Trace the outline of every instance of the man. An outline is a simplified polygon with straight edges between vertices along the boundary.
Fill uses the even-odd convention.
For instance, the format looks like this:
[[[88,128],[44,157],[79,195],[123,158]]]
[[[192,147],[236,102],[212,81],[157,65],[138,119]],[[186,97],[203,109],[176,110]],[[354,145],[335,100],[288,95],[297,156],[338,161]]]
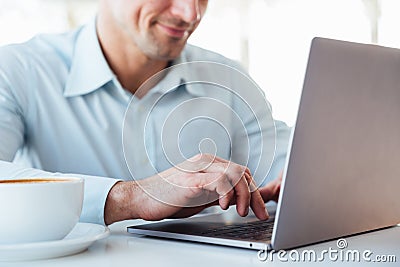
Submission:
[[[139,143],[136,138],[129,139],[128,145],[132,145],[133,158],[125,163],[125,152],[120,141],[122,123],[128,124],[134,136],[144,135],[139,123],[146,115],[137,110],[133,122],[123,120],[132,96],[138,107],[158,91],[157,86],[165,80],[161,78],[153,87],[141,87],[150,77],[171,65],[198,60],[213,60],[228,64],[232,62],[215,54],[185,45],[187,40],[198,25],[207,7],[207,0],[171,0],[159,1],[137,0],[101,0],[98,15],[95,21],[72,33],[60,35],[40,35],[24,44],[0,48],[0,177],[5,178],[42,176],[77,176],[85,178],[85,197],[81,220],[90,222],[110,224],[120,220],[140,218],[148,220],[182,217],[193,215],[212,205],[219,205],[223,209],[236,202],[238,214],[245,216],[251,207],[259,219],[267,219],[268,215],[263,203],[270,200],[277,200],[280,186],[279,178],[257,191],[249,169],[220,157],[207,154],[193,155],[182,163],[183,169],[172,164],[159,166],[156,172],[151,173],[142,159],[146,153],[134,150]],[[278,139],[282,148],[287,138],[287,127],[277,122]],[[179,96],[187,93],[181,85],[166,105],[176,107],[179,103]],[[285,151],[277,149],[276,155],[282,160]],[[31,169],[18,163],[30,163]],[[151,148],[156,149],[162,146],[155,144]],[[281,168],[282,164],[276,164],[275,169]],[[131,165],[134,169],[135,176],[130,169]]]

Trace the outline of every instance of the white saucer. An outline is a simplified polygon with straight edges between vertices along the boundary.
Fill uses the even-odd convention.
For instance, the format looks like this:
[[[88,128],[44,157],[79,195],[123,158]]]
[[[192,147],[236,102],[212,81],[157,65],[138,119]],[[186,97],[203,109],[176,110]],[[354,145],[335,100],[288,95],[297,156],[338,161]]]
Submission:
[[[0,261],[20,261],[44,259],[59,257],[74,254],[82,251],[86,249],[94,242],[108,236],[110,232],[108,228],[101,225],[86,223],[78,223],[72,231],[62,240],[43,242],[18,244],[12,245],[0,245]]]

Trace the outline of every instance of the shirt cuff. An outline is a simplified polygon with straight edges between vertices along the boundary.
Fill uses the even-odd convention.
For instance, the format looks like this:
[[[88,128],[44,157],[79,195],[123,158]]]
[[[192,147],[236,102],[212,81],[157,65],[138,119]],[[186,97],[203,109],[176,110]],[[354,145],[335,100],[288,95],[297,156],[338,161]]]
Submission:
[[[107,197],[109,192],[114,185],[118,182],[123,180],[110,178],[82,175],[78,175],[85,179],[84,186],[84,194],[83,207],[80,219],[81,222],[95,223],[98,224],[105,225],[104,218],[104,210]]]

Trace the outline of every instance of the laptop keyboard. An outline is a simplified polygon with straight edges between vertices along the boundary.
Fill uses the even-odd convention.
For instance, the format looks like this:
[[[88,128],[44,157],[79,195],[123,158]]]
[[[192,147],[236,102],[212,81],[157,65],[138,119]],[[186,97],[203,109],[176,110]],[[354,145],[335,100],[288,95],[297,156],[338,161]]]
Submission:
[[[272,219],[267,221],[257,221],[240,224],[231,225],[227,225],[220,227],[214,228],[200,233],[200,235],[209,237],[222,238],[226,238],[246,240],[255,240],[264,241],[271,240],[274,222]]]

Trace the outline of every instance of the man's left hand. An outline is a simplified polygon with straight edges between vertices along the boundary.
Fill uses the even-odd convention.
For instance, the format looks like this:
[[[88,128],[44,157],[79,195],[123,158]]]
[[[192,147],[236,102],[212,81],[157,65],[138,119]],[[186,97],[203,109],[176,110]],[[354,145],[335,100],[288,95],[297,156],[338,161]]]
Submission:
[[[278,202],[281,185],[283,173],[281,172],[279,176],[274,180],[269,183],[263,187],[261,187],[260,186],[259,191],[265,203],[272,200],[273,201]]]

